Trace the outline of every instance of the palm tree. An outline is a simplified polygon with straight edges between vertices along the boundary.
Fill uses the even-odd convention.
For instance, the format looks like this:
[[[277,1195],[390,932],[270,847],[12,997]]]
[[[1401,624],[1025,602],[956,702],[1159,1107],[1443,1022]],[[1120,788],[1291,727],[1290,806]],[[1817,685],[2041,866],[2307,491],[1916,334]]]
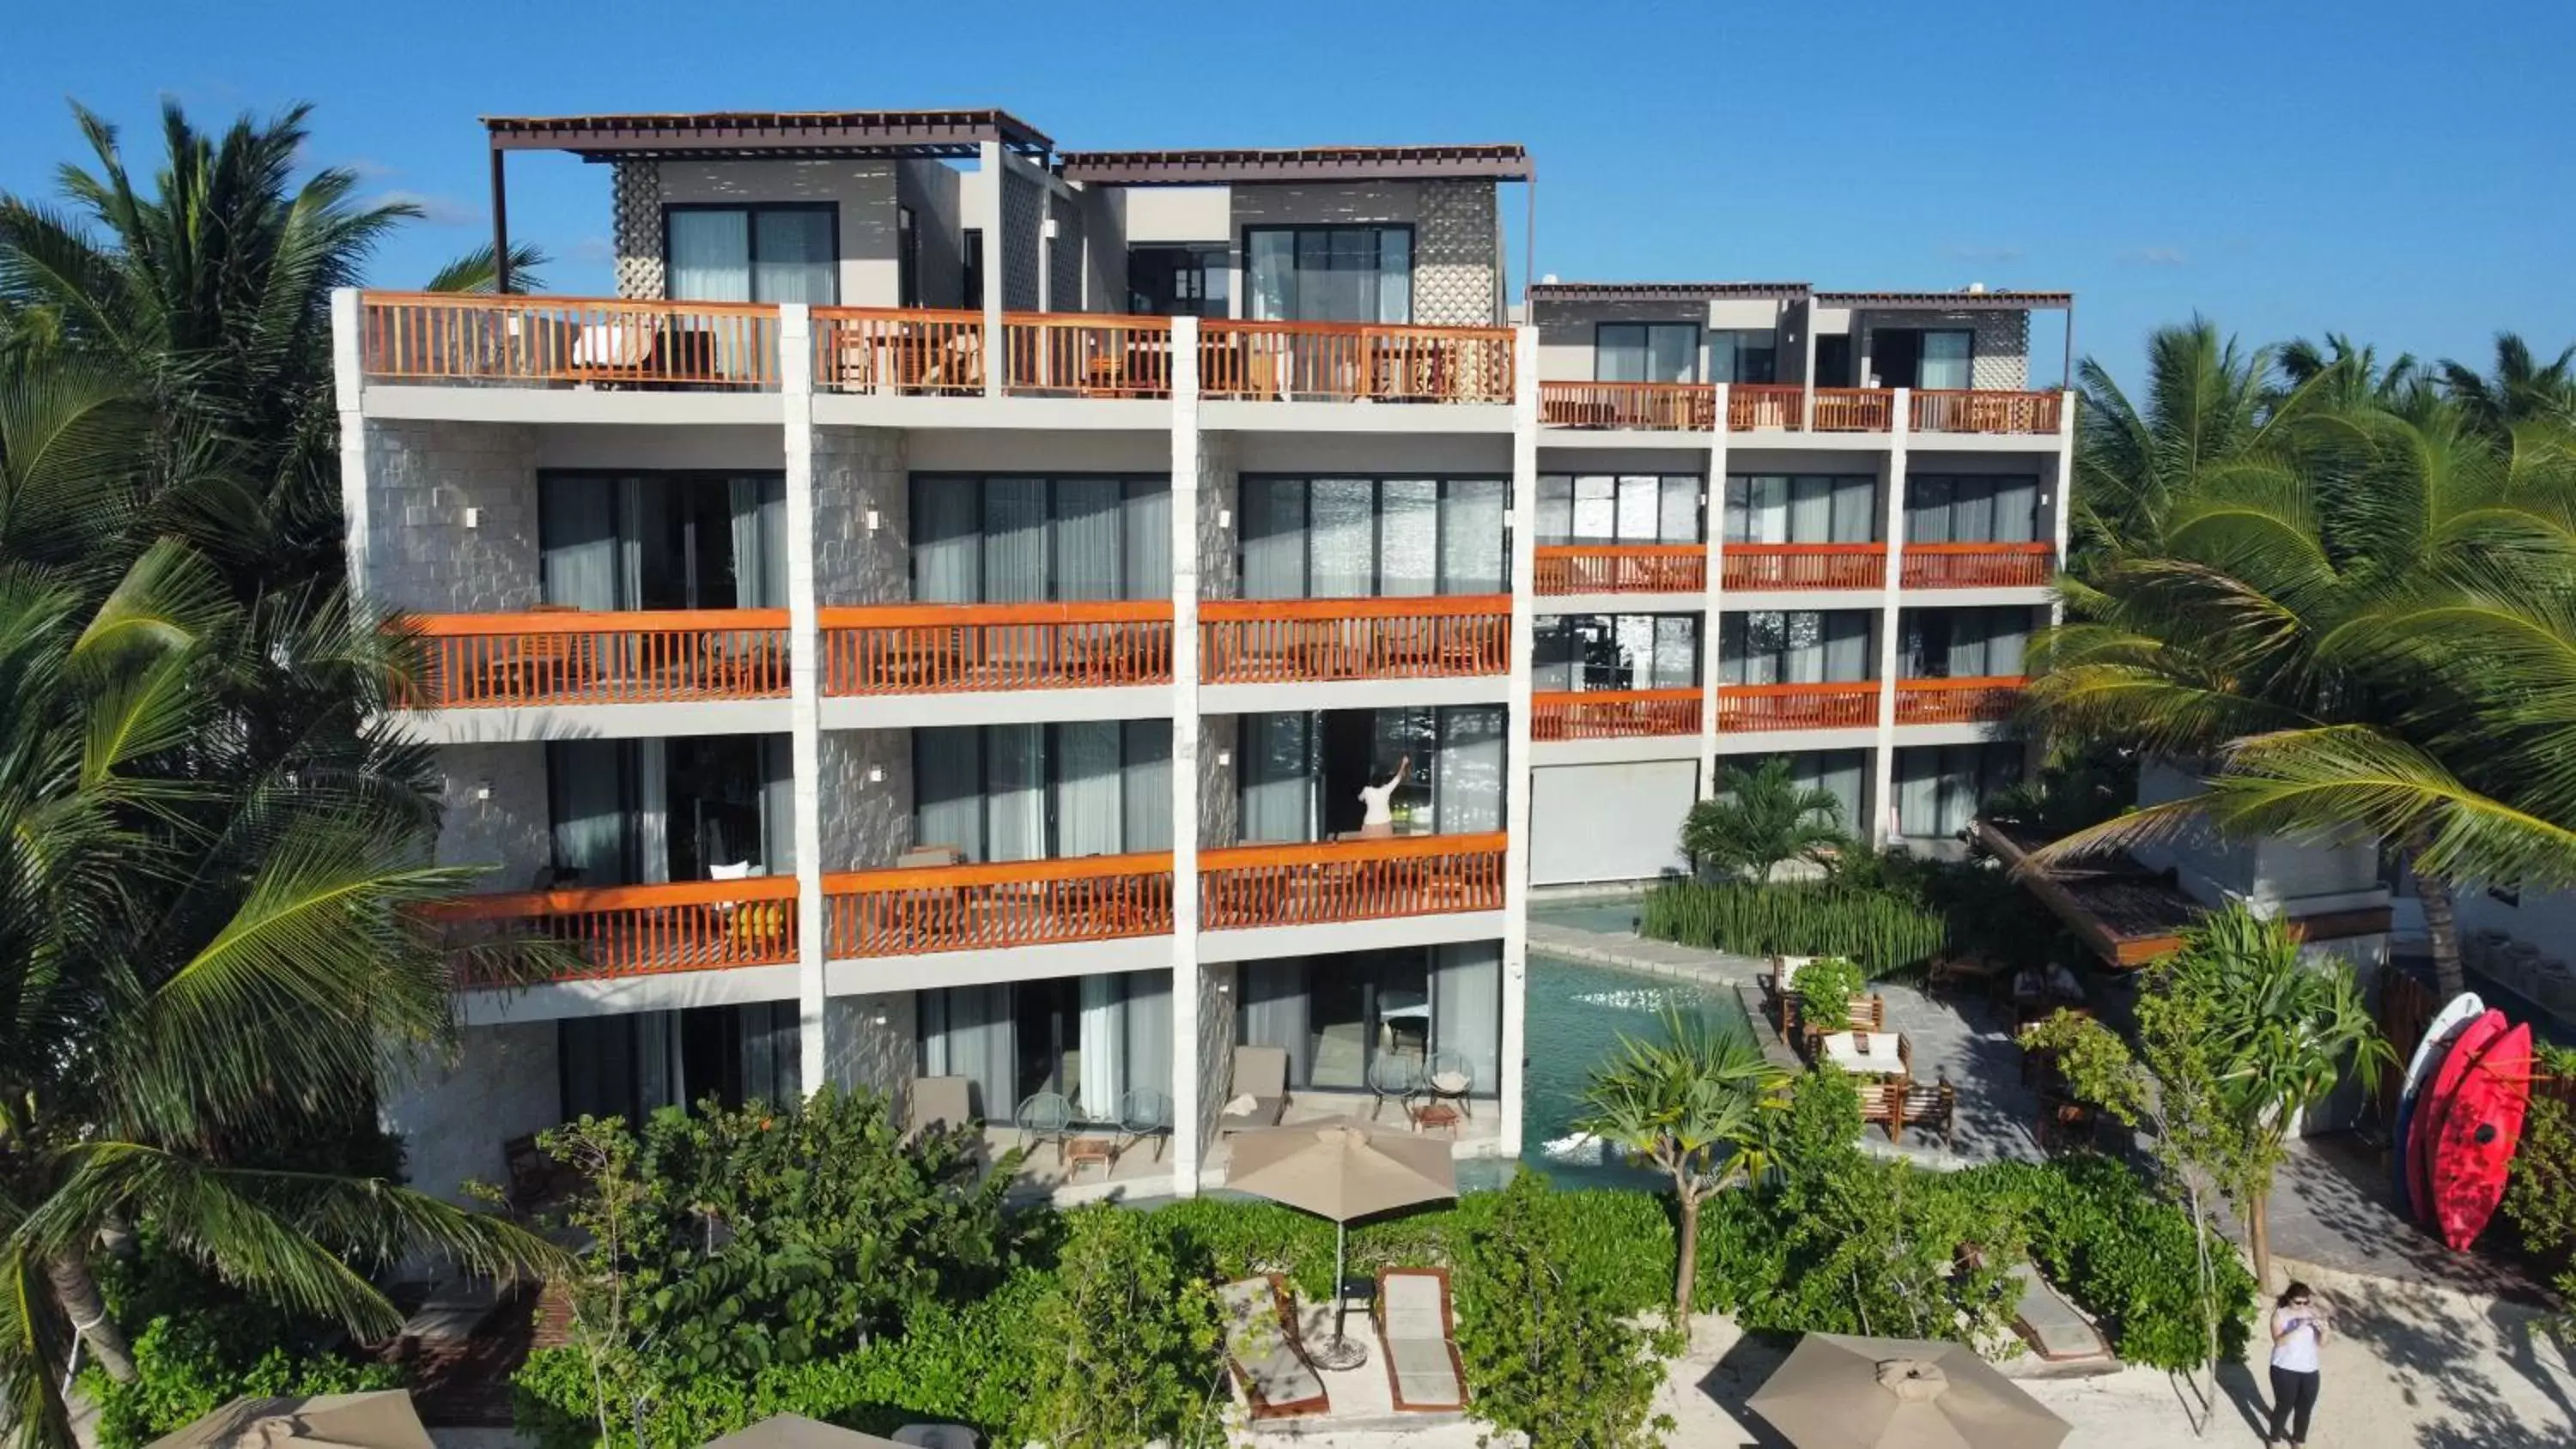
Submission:
[[[2499,436],[2519,423],[2545,419],[2576,425],[2576,346],[2570,346],[2545,365],[2537,362],[2528,344],[2517,334],[2506,330],[2495,337],[2493,367],[2486,375],[2459,361],[2444,359],[2437,368],[2440,388],[2482,431]]]
[[[1674,1299],[1675,1324],[1688,1324],[1695,1281],[1698,1226],[1702,1203],[1732,1182],[1749,1179],[1758,1166],[1743,1147],[1755,1139],[1759,1115],[1777,1096],[1788,1076],[1769,1061],[1740,1025],[1713,1028],[1699,1015],[1669,1010],[1662,1017],[1663,1038],[1650,1042],[1622,1034],[1617,1054],[1594,1070],[1584,1095],[1585,1111],[1577,1126],[1669,1176],[1679,1214],[1679,1252]]]
[[[2400,412],[2411,411],[2421,400],[2434,396],[2429,371],[2410,353],[2402,353],[2383,369],[2379,364],[2375,347],[2354,343],[2347,335],[2329,332],[2322,345],[2301,338],[2282,345],[2274,358],[2287,396],[2311,390],[2323,406],[2345,408],[2374,405]]]
[[[2078,560],[2117,550],[2124,541],[2156,526],[2169,499],[2189,489],[2205,472],[2265,446],[2274,405],[2267,381],[2273,358],[2267,350],[2243,351],[2233,338],[2222,339],[2213,323],[2197,318],[2187,325],[2161,328],[2149,335],[2144,403],[2133,401],[2099,363],[2088,357],[2080,366],[2079,444],[2073,493]]]
[[[2035,643],[2032,705],[2051,727],[2131,745],[2152,758],[2206,761],[2201,792],[2081,831],[2040,853],[2039,860],[2214,823],[2223,833],[2333,839],[2374,832],[2404,853],[2423,898],[2438,975],[2446,992],[2460,988],[2458,935],[2450,901],[2461,880],[2519,880],[2537,887],[2576,881],[2576,782],[2563,746],[2576,692],[2576,644],[2557,583],[2576,559],[2576,439],[2540,424],[2493,441],[2453,408],[2430,407],[2414,418],[2369,408],[2302,411],[2258,450],[2203,473],[2165,500],[2163,515],[2067,593],[2072,620]],[[2531,668],[2545,668],[2547,689],[2523,688]]]
[[[1749,771],[1731,765],[1721,769],[1715,798],[1696,803],[1685,817],[1681,845],[1692,858],[1723,871],[1749,871],[1759,880],[1769,882],[1779,865],[1792,859],[1811,859],[1850,842],[1840,823],[1840,802],[1832,792],[1819,786],[1799,786],[1787,757],[1771,757]]]

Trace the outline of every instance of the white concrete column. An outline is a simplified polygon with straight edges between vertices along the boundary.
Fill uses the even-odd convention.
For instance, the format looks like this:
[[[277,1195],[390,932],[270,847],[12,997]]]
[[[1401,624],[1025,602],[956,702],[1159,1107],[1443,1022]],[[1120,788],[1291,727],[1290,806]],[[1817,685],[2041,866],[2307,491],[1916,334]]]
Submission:
[[[371,517],[367,481],[367,452],[363,408],[363,361],[361,293],[353,288],[336,288],[331,295],[331,319],[336,409],[338,413],[346,574],[352,605],[361,612],[374,606],[369,566]]]
[[[1174,615],[1171,767],[1173,886],[1172,1003],[1173,1192],[1179,1196],[1195,1195],[1205,1146],[1201,1133],[1202,1105],[1207,1093],[1226,1088],[1201,1081],[1201,970],[1196,956],[1201,772],[1197,603],[1200,593],[1198,377],[1197,318],[1172,319],[1171,372],[1173,407],[1170,447],[1172,598]]]
[[[1003,225],[1007,210],[1004,200],[1009,174],[1003,145],[997,141],[984,141],[979,144],[979,168],[990,180],[982,224],[983,338],[986,397],[1001,397],[1008,362],[1004,351],[1003,298],[1006,285],[1004,257],[1008,249]]]
[[[781,305],[780,368],[783,408],[790,665],[790,707],[799,978],[801,1083],[810,1095],[827,1081],[829,1056],[825,979],[827,951],[821,834],[821,774],[819,740],[820,641],[817,590],[813,451],[811,318],[806,304]]]
[[[1872,773],[1872,809],[1877,821],[1869,837],[1880,847],[1893,843],[1893,760],[1900,612],[1905,596],[1901,587],[1907,446],[1910,430],[1910,389],[1895,389],[1893,398],[1883,518],[1887,569],[1880,622],[1879,661],[1880,691]]]
[[[1534,577],[1537,501],[1539,421],[1538,332],[1526,324],[1515,329],[1515,382],[1513,408],[1510,560],[1511,598],[1506,759],[1505,935],[1502,954],[1502,1033],[1500,1057],[1498,1152],[1506,1158],[1518,1157],[1522,1147],[1526,1044],[1527,926],[1531,805],[1531,744],[1535,606]]]
[[[1718,735],[1719,642],[1722,614],[1726,475],[1728,467],[1728,384],[1715,386],[1714,429],[1708,444],[1706,500],[1703,511],[1708,553],[1707,572],[1701,621],[1701,676],[1703,685],[1697,799],[1713,799]]]
[[[2062,393],[2056,460],[2056,477],[2053,488],[2053,537],[2056,567],[2062,571],[2067,567],[2071,536],[2075,451],[2077,395],[2071,388]],[[2063,600],[2051,599],[2050,612],[2051,624],[2062,624],[2064,617]]]

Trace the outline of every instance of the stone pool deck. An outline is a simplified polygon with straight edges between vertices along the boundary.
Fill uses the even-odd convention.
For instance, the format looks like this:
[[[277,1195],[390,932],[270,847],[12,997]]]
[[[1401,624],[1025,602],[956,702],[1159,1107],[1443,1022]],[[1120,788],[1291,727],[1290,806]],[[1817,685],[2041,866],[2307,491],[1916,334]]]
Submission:
[[[2035,1094],[2021,1082],[2021,1051],[2012,1038],[2008,1009],[1981,998],[1934,998],[1911,986],[1880,982],[1872,988],[1885,999],[1887,1026],[1908,1038],[1917,1079],[1928,1083],[1945,1076],[1958,1091],[1958,1121],[1953,1146],[1911,1130],[1902,1143],[1890,1143],[1882,1127],[1864,1131],[1866,1150],[1949,1171],[2001,1160],[2039,1161],[2043,1156],[2031,1134],[2039,1112]],[[1790,1054],[1762,1018],[1757,977],[1770,970],[1764,959],[1691,947],[1534,916],[1527,930],[1532,953],[1655,977],[1695,981],[1709,987],[1735,989],[1774,1058]]]

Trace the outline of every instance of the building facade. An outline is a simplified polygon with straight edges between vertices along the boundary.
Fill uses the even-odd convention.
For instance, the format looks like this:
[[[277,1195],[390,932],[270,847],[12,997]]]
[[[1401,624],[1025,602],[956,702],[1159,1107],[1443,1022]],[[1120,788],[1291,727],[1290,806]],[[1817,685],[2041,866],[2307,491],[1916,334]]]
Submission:
[[[1507,311],[1501,194],[1532,175],[1517,146],[1074,153],[998,111],[493,119],[495,197],[510,152],[561,149],[611,168],[618,298],[344,293],[335,315],[351,572],[364,599],[418,634],[422,659],[399,718],[438,752],[446,810],[439,857],[488,872],[438,917],[459,945],[532,937],[558,943],[541,980],[463,977],[463,1046],[451,1069],[386,1101],[422,1187],[505,1181],[527,1135],[574,1116],[866,1085],[908,1104],[959,1091],[1004,1140],[1029,1128],[1033,1188],[1188,1193],[1221,1175],[1226,1125],[1357,1112],[1454,1136],[1461,1155],[1518,1153],[1526,906],[1533,884],[1654,876],[1715,758],[1789,752],[1876,838],[1950,833],[1953,804],[2011,771],[2020,746],[1995,739],[2063,532],[2067,403],[2026,389],[2028,312],[2062,296],[1819,294],[1804,288],[1532,288],[1526,326]]]

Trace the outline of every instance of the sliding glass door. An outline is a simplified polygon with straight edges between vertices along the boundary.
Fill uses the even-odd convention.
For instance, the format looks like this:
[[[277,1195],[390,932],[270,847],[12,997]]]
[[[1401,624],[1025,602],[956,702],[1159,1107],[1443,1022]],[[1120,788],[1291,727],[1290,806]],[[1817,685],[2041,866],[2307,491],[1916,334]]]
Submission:
[[[540,585],[546,603],[589,610],[670,610],[786,607],[785,495],[783,474],[642,473],[618,474],[549,471],[539,476]]]
[[[1069,858],[1171,849],[1171,725],[1166,719],[928,728],[913,731],[916,846],[954,846],[970,861],[993,862]]]
[[[2020,606],[1908,609],[1901,613],[1900,651],[1904,678],[1954,678],[2021,677],[2028,637],[2034,622],[2034,610]]]
[[[1603,323],[1597,325],[1595,357],[1596,380],[1606,382],[1651,383],[1690,383],[1698,381],[1700,328],[1694,323]]]
[[[1872,675],[1872,612],[1867,610],[1779,611],[1730,611],[1721,617],[1719,681],[1730,686],[1867,681]]]
[[[1288,1053],[1291,1090],[1365,1091],[1373,1063],[1393,1057],[1422,1072],[1434,1057],[1451,1057],[1464,1066],[1474,1096],[1493,1096],[1499,1089],[1501,1008],[1500,945],[1490,941],[1425,948],[1409,948],[1247,962],[1239,971],[1236,1037],[1239,1044],[1280,1047]]]
[[[1358,790],[1390,780],[1399,764],[1410,759],[1411,775],[1390,802],[1404,833],[1475,833],[1501,830],[1504,804],[1504,711],[1501,706],[1476,705],[1242,715],[1239,832],[1243,843],[1290,843],[1314,841],[1356,832],[1364,821]]]
[[[921,1075],[961,1076],[970,1080],[976,1110],[993,1123],[1009,1122],[1018,1104],[1037,1092],[1057,1092],[1071,1099],[1080,1117],[1091,1122],[1117,1122],[1130,1095],[1159,1094],[1168,1110],[1174,1062],[1170,972],[1147,971],[925,990],[919,993]]]
[[[988,603],[1169,598],[1171,590],[1171,494],[1167,478],[1082,475],[1052,477],[916,474],[909,485],[914,600],[939,603]]]
[[[1909,543],[2027,543],[2037,540],[2039,487],[2036,475],[2003,476],[1914,474],[1907,478],[1905,503],[1906,537]]]
[[[1543,691],[1686,688],[1699,682],[1698,616],[1686,614],[1631,614],[1627,615],[1542,615],[1535,620],[1533,688]]]
[[[666,292],[674,300],[830,305],[837,302],[836,206],[827,203],[749,206],[672,205],[665,208]]]
[[[1411,227],[1352,225],[1248,229],[1245,240],[1250,274],[1249,317],[1254,320],[1403,324],[1411,322],[1413,233]]]
[[[1440,479],[1249,477],[1242,480],[1241,596],[1256,599],[1331,598],[1498,593],[1507,586],[1505,522],[1508,488],[1504,480],[1481,478]]]
[[[551,860],[545,885],[592,887],[722,878],[722,874],[785,875],[794,870],[792,767],[787,735],[736,735],[614,740],[559,740],[546,743]]]
[[[1537,544],[1693,544],[1703,539],[1701,498],[1704,480],[1698,475],[1543,475],[1537,480]]]
[[[1726,482],[1724,505],[1724,542],[1752,544],[1863,544],[1878,541],[1880,508],[1877,479],[1863,475],[1731,475]]]

